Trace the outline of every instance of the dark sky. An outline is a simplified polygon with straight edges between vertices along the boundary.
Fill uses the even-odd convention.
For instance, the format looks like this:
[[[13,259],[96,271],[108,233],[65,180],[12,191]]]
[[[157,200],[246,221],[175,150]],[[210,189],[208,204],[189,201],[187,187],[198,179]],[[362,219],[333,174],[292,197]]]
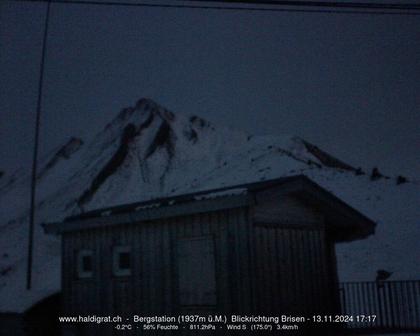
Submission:
[[[199,115],[217,124],[228,125],[257,134],[293,134],[301,136],[351,164],[368,168],[377,165],[389,175],[404,174],[417,177],[420,166],[420,16],[245,12],[205,10],[109,7],[54,4],[52,8],[45,74],[45,85],[41,135],[41,152],[44,153],[73,135],[87,139],[100,129],[124,107],[134,104],[140,97],[150,97],[173,111]],[[0,2],[0,169],[10,170],[19,165],[30,163],[32,146],[45,4]]]

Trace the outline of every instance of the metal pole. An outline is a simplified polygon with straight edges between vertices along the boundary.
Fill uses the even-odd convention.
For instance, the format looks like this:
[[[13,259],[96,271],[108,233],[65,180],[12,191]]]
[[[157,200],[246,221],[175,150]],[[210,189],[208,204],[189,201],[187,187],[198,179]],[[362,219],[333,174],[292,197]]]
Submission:
[[[28,243],[27,270],[26,287],[29,291],[31,289],[32,275],[33,253],[34,228],[35,212],[36,187],[37,169],[38,148],[39,136],[39,129],[42,100],[44,77],[45,56],[46,52],[50,10],[51,2],[48,1],[45,21],[40,68],[40,72],[38,86],[38,92],[36,116],[34,146],[32,167],[32,171],[30,203],[30,211],[29,226]]]

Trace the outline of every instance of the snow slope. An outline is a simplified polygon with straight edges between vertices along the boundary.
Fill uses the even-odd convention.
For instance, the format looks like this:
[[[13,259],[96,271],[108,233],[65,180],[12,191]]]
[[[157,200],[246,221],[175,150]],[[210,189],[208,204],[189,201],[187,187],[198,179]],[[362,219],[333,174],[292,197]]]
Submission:
[[[397,184],[396,178],[377,175],[373,181],[370,174],[366,174],[327,154],[320,149],[298,137],[256,136],[224,127],[217,127],[198,117],[172,113],[149,99],[140,99],[134,107],[125,108],[86,145],[79,139],[71,139],[41,160],[38,178],[36,223],[56,221],[81,212],[103,207],[202,190],[298,174],[304,174],[378,223],[376,235],[361,241],[337,245],[339,273],[341,281],[374,280],[377,269],[383,269],[394,272],[391,279],[420,279],[418,258],[420,254],[419,183],[415,181]],[[45,296],[59,291],[60,246],[58,237],[46,236],[38,223],[35,230],[33,289],[26,292],[25,283],[30,173],[21,169],[11,175],[4,174],[0,180],[0,311],[22,312]]]

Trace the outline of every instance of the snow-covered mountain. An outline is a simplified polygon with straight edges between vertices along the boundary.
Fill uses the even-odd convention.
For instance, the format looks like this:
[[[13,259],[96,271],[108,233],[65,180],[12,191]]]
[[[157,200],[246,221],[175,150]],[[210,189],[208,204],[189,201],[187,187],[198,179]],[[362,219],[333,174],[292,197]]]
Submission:
[[[60,246],[58,237],[45,236],[40,223],[61,220],[67,216],[98,208],[202,190],[292,175],[304,174],[358,210],[378,223],[375,235],[361,241],[339,244],[337,248],[339,272],[342,281],[374,280],[377,269],[384,269],[393,272],[392,279],[420,279],[418,238],[420,233],[419,198],[420,184],[410,179],[382,176],[378,171],[365,173],[333,157],[312,144],[298,137],[255,136],[236,130],[215,126],[198,116],[175,114],[149,99],[140,99],[135,106],[124,109],[88,143],[74,137],[39,161],[35,238],[33,288],[29,293],[25,288],[26,257],[28,222],[30,172],[21,169],[10,175],[3,173],[0,179],[0,311],[23,311],[40,299],[59,290],[60,284]]]

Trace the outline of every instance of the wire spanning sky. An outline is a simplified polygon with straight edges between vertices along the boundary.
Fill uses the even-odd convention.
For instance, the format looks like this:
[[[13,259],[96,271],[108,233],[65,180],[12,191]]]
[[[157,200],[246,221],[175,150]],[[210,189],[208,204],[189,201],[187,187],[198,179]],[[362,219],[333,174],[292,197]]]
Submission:
[[[405,174],[413,177],[419,172],[420,76],[420,21],[418,16],[329,14],[325,13],[289,13],[217,11],[165,8],[128,8],[120,7],[53,4],[51,8],[51,20],[46,63],[44,101],[42,112],[40,146],[41,155],[74,135],[86,139],[92,136],[124,107],[134,104],[141,97],[150,97],[175,112],[197,114],[217,124],[228,125],[257,134],[297,134],[353,165],[368,168],[376,166],[390,175]],[[3,1],[0,6],[0,170],[10,171],[22,164],[30,168],[43,24],[46,5],[41,3],[18,3]]]

